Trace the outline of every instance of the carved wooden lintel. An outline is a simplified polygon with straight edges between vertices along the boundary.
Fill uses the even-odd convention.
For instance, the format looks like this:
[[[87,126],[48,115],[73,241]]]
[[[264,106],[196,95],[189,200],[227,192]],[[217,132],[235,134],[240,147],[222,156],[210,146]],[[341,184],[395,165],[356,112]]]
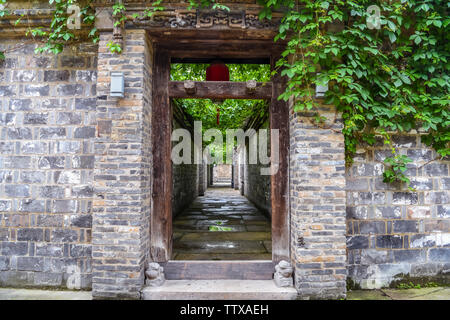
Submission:
[[[152,17],[138,17],[131,21],[127,22],[127,26],[130,25],[140,26],[146,28],[182,29],[215,29],[219,30],[224,29],[266,29],[277,30],[281,17],[275,17],[271,20],[260,20],[257,11],[250,11],[242,10],[238,11],[204,10],[191,11],[187,10],[172,10],[155,13]]]

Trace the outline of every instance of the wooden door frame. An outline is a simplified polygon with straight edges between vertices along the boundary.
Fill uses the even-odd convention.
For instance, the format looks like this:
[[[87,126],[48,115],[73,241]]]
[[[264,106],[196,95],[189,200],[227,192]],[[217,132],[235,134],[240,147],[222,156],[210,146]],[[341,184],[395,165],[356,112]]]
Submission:
[[[172,270],[173,279],[179,277],[196,279],[195,275],[180,271],[191,267],[202,266],[199,270],[211,265],[220,270],[221,276],[234,276],[238,278],[253,278],[260,279],[261,275],[255,276],[257,270],[269,270],[261,267],[268,264],[271,268],[281,260],[290,261],[290,231],[289,198],[289,110],[288,103],[277,98],[285,90],[285,79],[278,74],[272,79],[272,86],[269,111],[270,129],[279,129],[279,167],[277,173],[271,176],[272,238],[272,261],[170,261],[172,252],[172,172],[171,151],[172,113],[169,90],[169,84],[172,88],[176,85],[169,82],[170,64],[172,58],[182,59],[203,57],[208,58],[224,57],[239,58],[267,58],[273,69],[282,49],[270,41],[245,41],[237,42],[232,40],[222,41],[218,40],[214,41],[207,40],[208,50],[198,50],[202,45],[202,41],[193,41],[181,44],[177,42],[173,43],[169,41],[153,44],[154,51],[152,113],[153,172],[152,177],[152,207],[150,227],[150,252],[151,260],[166,265],[166,272]],[[253,275],[246,276],[244,270],[248,270]],[[172,277],[165,275],[168,279]]]

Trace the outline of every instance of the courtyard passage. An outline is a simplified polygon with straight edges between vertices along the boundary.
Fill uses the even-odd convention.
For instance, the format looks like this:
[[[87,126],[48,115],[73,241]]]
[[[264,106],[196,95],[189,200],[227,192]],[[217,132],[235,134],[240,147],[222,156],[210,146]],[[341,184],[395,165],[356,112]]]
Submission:
[[[271,260],[271,222],[246,198],[240,195],[239,191],[223,186],[215,186],[207,189],[204,196],[199,197],[185,210],[174,219],[173,226],[174,231],[173,246],[173,259],[178,260]]]

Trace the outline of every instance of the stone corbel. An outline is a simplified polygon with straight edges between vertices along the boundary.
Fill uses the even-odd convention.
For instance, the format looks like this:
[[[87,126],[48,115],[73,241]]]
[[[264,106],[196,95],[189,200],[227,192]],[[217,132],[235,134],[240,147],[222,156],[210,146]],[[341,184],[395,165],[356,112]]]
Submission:
[[[155,262],[150,262],[145,273],[146,279],[145,284],[152,287],[162,286],[165,281],[164,270],[162,266]]]
[[[281,260],[275,267],[275,271],[274,278],[275,284],[279,287],[292,287],[293,285],[293,279],[292,277],[293,269],[292,265],[288,262],[284,260]]]

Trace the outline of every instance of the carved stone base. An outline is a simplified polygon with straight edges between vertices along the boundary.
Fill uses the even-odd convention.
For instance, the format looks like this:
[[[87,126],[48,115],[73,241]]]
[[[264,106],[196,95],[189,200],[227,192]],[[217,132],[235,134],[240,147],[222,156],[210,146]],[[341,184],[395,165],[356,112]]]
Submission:
[[[145,280],[146,285],[154,287],[158,286],[162,286],[165,281],[164,271],[163,267],[158,264],[159,263],[152,262],[148,264],[148,267],[146,273],[145,271],[146,278],[146,282]]]
[[[275,267],[276,273],[275,271],[274,278],[275,284],[279,287],[288,287],[293,286],[293,279],[292,277],[293,269],[292,265],[288,262],[284,260],[282,260]]]

